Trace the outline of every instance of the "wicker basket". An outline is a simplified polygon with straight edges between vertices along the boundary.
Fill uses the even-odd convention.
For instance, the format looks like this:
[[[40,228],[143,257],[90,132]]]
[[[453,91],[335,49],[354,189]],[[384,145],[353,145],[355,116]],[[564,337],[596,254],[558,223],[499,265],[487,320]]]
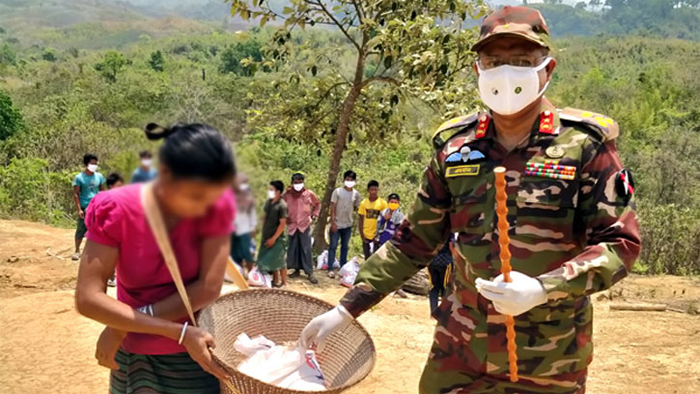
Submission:
[[[238,392],[234,391],[228,384],[221,383],[221,392],[227,394],[295,394],[308,393],[276,387],[253,378],[237,371],[236,367],[246,358],[234,349],[234,342],[242,332],[252,337],[263,335],[278,344],[297,341],[303,329],[312,318],[331,309],[332,305],[313,297],[291,291],[268,289],[252,289],[231,293],[223,296],[213,304],[203,310],[198,317],[198,324],[212,334],[216,341],[216,348],[213,352],[214,357],[231,376],[231,382]],[[321,393],[339,393],[364,379],[374,366],[376,355],[374,344],[369,335],[359,323],[355,321],[349,327],[328,337],[323,353],[318,354],[317,358],[325,377],[328,389]]]

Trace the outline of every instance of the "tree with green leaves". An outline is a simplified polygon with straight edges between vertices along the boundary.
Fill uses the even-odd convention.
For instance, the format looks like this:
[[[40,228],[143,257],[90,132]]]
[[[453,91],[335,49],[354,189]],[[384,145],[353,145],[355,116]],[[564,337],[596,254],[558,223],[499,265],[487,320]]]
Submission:
[[[5,91],[0,89],[0,141],[3,141],[14,135],[24,128],[24,120],[19,110],[14,106],[12,101]]]
[[[259,63],[250,58],[240,61],[245,66],[277,67],[291,56],[307,56],[306,69],[288,68],[278,86],[291,85],[287,91],[293,98],[280,94],[275,106],[261,106],[253,113],[264,127],[273,128],[288,138],[315,142],[318,147],[323,140],[331,145],[330,162],[321,210],[314,236],[316,240],[323,240],[331,194],[336,184],[343,155],[355,135],[362,138],[365,144],[377,143],[404,129],[395,109],[400,102],[417,98],[451,115],[462,112],[474,102],[474,88],[462,79],[473,63],[473,54],[468,50],[476,35],[472,21],[485,13],[486,7],[482,1],[440,0],[409,1],[387,0],[368,1],[358,0],[290,0],[282,11],[274,10],[268,0],[232,0],[232,14],[247,20],[259,18],[261,27],[271,20],[284,20],[284,27],[278,30],[266,50],[266,59]],[[292,32],[297,28],[318,26],[331,26],[342,34],[341,43],[348,44],[352,53],[352,66],[336,62],[338,53],[317,50],[293,39]],[[317,249],[323,247],[322,242],[317,242]]]
[[[111,50],[104,54],[103,61],[95,65],[95,69],[101,72],[104,77],[110,82],[116,82],[118,74],[127,63],[126,57],[121,53],[115,50]]]
[[[158,72],[163,72],[164,70],[165,60],[163,55],[161,51],[157,49],[157,51],[151,53],[148,63],[151,69]]]

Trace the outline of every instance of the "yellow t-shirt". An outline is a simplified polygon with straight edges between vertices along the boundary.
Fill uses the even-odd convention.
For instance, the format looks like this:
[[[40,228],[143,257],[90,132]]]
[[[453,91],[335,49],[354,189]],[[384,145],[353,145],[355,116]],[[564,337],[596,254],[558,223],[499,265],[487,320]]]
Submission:
[[[387,202],[381,198],[377,198],[374,202],[370,202],[366,197],[361,203],[357,214],[364,216],[363,231],[365,238],[371,240],[376,238],[377,232],[377,223],[382,211],[386,209],[388,206]]]

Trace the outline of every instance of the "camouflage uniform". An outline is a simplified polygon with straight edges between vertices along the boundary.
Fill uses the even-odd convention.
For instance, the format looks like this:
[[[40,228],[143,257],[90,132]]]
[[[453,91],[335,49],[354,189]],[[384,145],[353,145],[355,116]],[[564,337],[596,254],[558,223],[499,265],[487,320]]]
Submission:
[[[592,309],[588,295],[608,288],[626,276],[640,249],[639,230],[631,196],[632,185],[621,165],[614,142],[618,132],[617,124],[606,116],[570,109],[557,110],[545,99],[528,141],[508,153],[495,139],[495,129],[488,113],[457,118],[441,126],[434,139],[437,152],[425,172],[414,209],[392,239],[363,265],[354,287],[340,301],[354,316],[358,316],[381,300],[428,263],[451,233],[459,232],[451,294],[434,315],[438,321],[434,342],[420,385],[420,393],[584,393],[586,369],[592,358]],[[539,279],[547,291],[549,302],[516,317],[519,382],[509,383],[504,317],[495,311],[491,302],[479,295],[474,285],[476,278],[492,279],[500,274],[500,266],[493,169],[498,166],[506,167],[512,263],[513,269]],[[526,169],[553,161],[567,168],[575,167],[574,176],[548,177]],[[474,159],[456,159],[466,146]]]

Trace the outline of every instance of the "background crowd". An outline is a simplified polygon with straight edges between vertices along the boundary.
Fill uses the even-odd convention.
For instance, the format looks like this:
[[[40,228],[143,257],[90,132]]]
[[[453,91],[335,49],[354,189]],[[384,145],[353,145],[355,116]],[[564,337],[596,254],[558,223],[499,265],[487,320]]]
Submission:
[[[256,199],[246,174],[239,173],[234,185],[237,207],[231,238],[231,258],[242,267],[245,276],[256,268],[261,273],[272,274],[272,286],[280,288],[287,286],[289,278],[297,278],[304,274],[313,285],[318,283],[314,265],[312,227],[320,214],[321,203],[316,193],[305,185],[306,174],[295,171],[286,186],[282,180],[270,180],[263,208],[262,221],[258,221]],[[401,207],[401,200],[399,194],[391,193],[385,199],[380,196],[380,186],[378,181],[370,180],[367,184],[365,199],[356,188],[358,175],[351,169],[343,173],[343,185],[334,190],[331,198],[328,253],[327,276],[332,279],[336,277],[336,272],[348,262],[351,236],[358,234],[362,241],[362,252],[365,260],[393,237],[404,217]],[[89,153],[83,157],[84,168],[73,180],[74,197],[78,215],[73,260],[79,260],[81,244],[87,230],[85,223],[85,213],[89,204],[99,191],[113,189],[126,184],[120,173],[111,173],[105,178],[98,170],[99,157]],[[432,303],[437,305],[437,295],[443,293],[447,269],[453,260],[446,246],[445,253],[440,253],[436,259],[441,261],[430,273],[433,284]],[[149,182],[159,174],[153,165],[153,154],[149,151],[141,151],[139,155],[141,164],[133,171],[129,183]],[[107,284],[114,286],[116,282],[113,276]],[[259,243],[255,243],[259,229],[260,235]]]

